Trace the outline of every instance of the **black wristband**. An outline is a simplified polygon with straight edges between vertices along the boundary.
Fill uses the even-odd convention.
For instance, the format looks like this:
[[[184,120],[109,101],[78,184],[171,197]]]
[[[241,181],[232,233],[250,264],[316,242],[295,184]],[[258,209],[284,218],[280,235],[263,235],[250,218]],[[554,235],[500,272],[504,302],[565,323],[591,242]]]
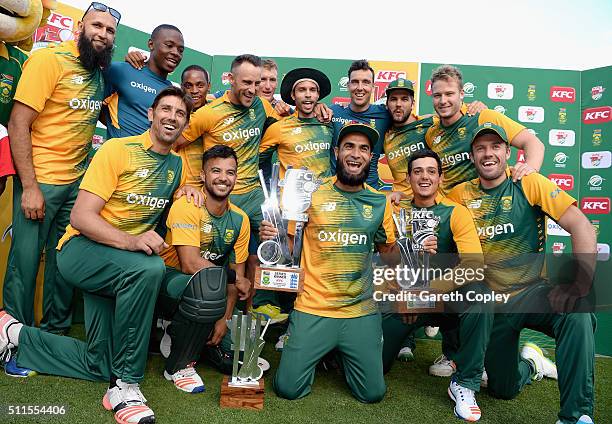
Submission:
[[[227,271],[227,283],[230,284],[235,284],[236,280],[236,274],[235,270],[228,268]]]

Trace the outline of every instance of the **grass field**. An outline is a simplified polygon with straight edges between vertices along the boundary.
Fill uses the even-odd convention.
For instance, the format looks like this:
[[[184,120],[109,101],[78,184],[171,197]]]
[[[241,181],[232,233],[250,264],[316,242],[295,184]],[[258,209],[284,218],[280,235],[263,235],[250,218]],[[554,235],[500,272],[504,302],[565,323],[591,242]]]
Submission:
[[[221,409],[219,405],[219,395],[222,376],[203,364],[198,369],[206,384],[206,393],[191,395],[180,392],[164,379],[162,357],[154,356],[149,360],[142,390],[156,414],[158,423],[314,423],[346,422],[351,424],[364,423],[433,423],[437,424],[462,422],[454,417],[452,410],[453,403],[446,393],[449,379],[427,376],[426,369],[440,353],[439,342],[434,340],[417,340],[416,361],[409,363],[397,362],[387,376],[388,392],[380,404],[364,405],[353,399],[341,376],[333,372],[318,372],[310,395],[298,401],[287,401],[276,397],[271,388],[272,374],[265,374],[266,394],[264,411],[252,411]],[[0,423],[50,423],[55,422],[78,423],[115,423],[112,414],[104,410],[100,402],[108,384],[87,382],[51,376],[38,376],[27,379],[13,379],[0,374]],[[477,398],[483,414],[481,423],[539,423],[554,424],[559,406],[559,396],[556,382],[551,380],[532,383],[515,400],[501,401],[488,396],[485,388]],[[596,358],[596,400],[595,423],[612,423],[612,358]],[[67,413],[61,418],[15,416],[7,416],[8,405],[67,405]],[[270,360],[273,371],[280,357],[273,347],[274,343],[271,338],[265,347],[263,356]],[[76,326],[74,334],[82,336],[82,326]],[[271,330],[270,336],[274,337],[279,333]]]

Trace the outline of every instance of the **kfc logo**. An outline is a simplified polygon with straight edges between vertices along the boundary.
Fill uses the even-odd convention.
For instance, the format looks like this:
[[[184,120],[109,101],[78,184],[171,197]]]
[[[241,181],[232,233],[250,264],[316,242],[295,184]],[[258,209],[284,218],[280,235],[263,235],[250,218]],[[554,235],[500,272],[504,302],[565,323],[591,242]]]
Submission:
[[[593,169],[610,168],[612,165],[612,153],[609,151],[599,151],[595,152],[583,152],[581,160],[582,168],[587,169]]]
[[[553,146],[568,147],[575,145],[575,132],[572,130],[567,130],[553,129],[549,131],[549,144]]]
[[[586,197],[581,200],[581,210],[586,214],[606,214],[610,213],[610,198],[590,197]]]
[[[566,191],[572,190],[574,187],[574,176],[567,174],[551,174],[547,177],[558,186]]]
[[[348,97],[335,97],[333,98],[332,99],[332,104],[339,105],[343,107],[347,107],[350,103],[351,99]]]
[[[432,85],[431,80],[427,80],[425,84],[425,92],[427,95],[428,96],[432,96]]]
[[[576,99],[576,90],[572,87],[564,87],[554,86],[550,88],[550,100],[554,102],[559,102],[574,103]]]
[[[602,107],[591,108],[583,110],[582,121],[585,124],[591,124],[604,123],[612,120],[612,107],[608,106],[600,106]]]
[[[74,39],[73,28],[74,30],[74,22],[73,18],[55,12],[51,12],[45,25],[37,29],[34,35],[34,43],[58,43]]]
[[[504,83],[489,83],[487,87],[487,94],[488,98],[495,99],[499,99],[508,100],[513,98],[514,92],[513,88],[514,88],[512,84]]]
[[[405,71],[397,71],[381,70],[376,73],[374,83],[375,88],[374,97],[374,101],[378,100],[386,95],[385,91],[389,83],[399,78],[407,78]]]
[[[538,123],[542,123],[544,120],[544,110],[542,107],[528,106],[520,106],[518,112],[518,117],[519,121],[523,122]]]

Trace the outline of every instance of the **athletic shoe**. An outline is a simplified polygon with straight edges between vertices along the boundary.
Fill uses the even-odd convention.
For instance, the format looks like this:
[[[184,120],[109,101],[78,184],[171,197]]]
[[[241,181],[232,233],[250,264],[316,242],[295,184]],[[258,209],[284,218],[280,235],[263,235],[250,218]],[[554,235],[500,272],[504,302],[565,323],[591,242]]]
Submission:
[[[586,415],[582,415],[578,420],[576,423],[577,424],[594,424],[594,422],[591,417],[590,417]],[[555,423],[558,424],[565,424],[560,420],[559,420]]]
[[[168,326],[170,325],[171,321],[162,320],[161,328],[164,330],[164,334],[160,341],[159,349],[162,356],[167,359],[169,357],[171,350],[171,338],[167,331]]]
[[[258,315],[261,316],[263,320],[267,321],[269,320],[271,324],[275,324],[285,322],[288,318],[288,314],[281,313],[280,307],[274,306],[270,304],[266,304],[250,310],[255,319]]]
[[[409,362],[414,360],[414,355],[410,347],[404,347],[402,348],[401,348],[397,356],[397,359],[404,362]]]
[[[439,331],[439,327],[435,327],[427,326],[424,329],[424,331],[425,335],[431,338],[435,337],[438,333]]]
[[[455,403],[454,413],[458,417],[464,420],[472,422],[478,421],[481,416],[481,412],[476,402],[475,396],[475,392],[458,384],[452,379],[448,389],[448,393],[450,397]]]
[[[533,379],[538,381],[545,377],[557,380],[558,379],[557,368],[555,364],[549,359],[545,357],[543,351],[535,343],[525,343],[521,351],[521,357],[530,361],[535,367],[536,373]]]
[[[454,362],[450,360],[443,354],[435,360],[433,364],[429,368],[429,374],[433,376],[444,377],[449,377],[456,371],[456,366]]]
[[[487,388],[488,386],[488,375],[485,369],[482,374],[481,379],[480,386],[483,388]]]
[[[282,351],[284,347],[284,345],[288,339],[289,338],[289,334],[287,333],[283,333],[283,334],[279,336],[277,343],[275,345],[275,349],[278,351]]]
[[[269,362],[265,359],[261,357],[258,357],[257,364],[260,369],[264,372],[268,371],[270,369],[270,365]]]
[[[8,333],[7,332],[10,325],[18,322],[17,320],[3,310],[0,310],[0,359],[6,358],[4,357],[10,354],[10,349],[16,346],[9,341]]]
[[[205,346],[204,353],[203,357],[204,361],[210,364],[216,369],[223,374],[229,375],[232,373],[233,361],[233,352],[227,352],[222,349],[219,345],[215,346]]]
[[[37,375],[37,372],[31,369],[23,367],[18,366],[16,361],[16,357],[9,352],[9,359],[5,362],[4,366],[5,374],[10,377],[23,378],[32,377]]]
[[[166,371],[164,369],[164,376],[167,380],[172,381],[177,389],[188,393],[200,393],[205,391],[205,387],[201,377],[197,373],[194,367],[195,362],[187,365],[187,367],[178,371],[171,375]]]
[[[103,405],[105,409],[113,411],[116,422],[120,424],[130,424],[134,423],[143,424],[150,424],[155,423],[155,417],[153,412],[146,404],[146,400],[141,392],[138,384],[129,384],[117,379],[115,387],[109,388],[103,398]]]

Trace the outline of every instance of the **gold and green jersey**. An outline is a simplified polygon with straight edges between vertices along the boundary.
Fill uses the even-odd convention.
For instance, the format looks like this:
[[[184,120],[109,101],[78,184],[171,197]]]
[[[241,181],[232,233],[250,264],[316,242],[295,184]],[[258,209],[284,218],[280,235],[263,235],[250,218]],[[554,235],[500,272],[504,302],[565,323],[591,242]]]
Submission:
[[[478,177],[476,170],[470,160],[471,143],[473,130],[485,122],[490,122],[500,126],[505,130],[509,140],[512,141],[517,134],[526,128],[502,114],[492,110],[486,109],[472,116],[465,114],[455,123],[447,127],[443,126],[439,121],[433,124],[426,133],[425,138],[428,146],[440,156],[444,178],[441,188],[442,194],[447,194],[455,185]]]
[[[455,186],[448,195],[451,199],[467,207],[476,225],[487,267],[486,272],[486,280],[493,290],[512,292],[523,288],[528,285],[541,280],[544,263],[545,233],[545,216],[558,220],[576,200],[547,178],[537,173],[533,173],[514,183],[509,176],[503,183],[493,189],[483,189],[478,178]]]
[[[426,131],[432,126],[437,117],[432,117],[422,118],[416,117],[418,120],[399,127],[392,126],[385,134],[383,147],[387,162],[393,177],[393,191],[399,191],[405,194],[408,198],[412,198],[412,190],[407,180],[407,166],[410,155],[415,152],[426,148],[425,135]]]
[[[373,298],[373,280],[372,259],[374,244],[389,244],[395,242],[391,205],[384,194],[366,185],[359,192],[346,192],[335,186],[335,177],[327,180],[313,193],[312,204],[307,211],[309,220],[305,228],[301,264],[305,272],[304,291],[298,295],[295,304],[295,309],[303,312],[325,317],[340,318],[353,318],[377,312],[377,306]]]
[[[92,145],[91,141],[93,136],[104,96],[103,74],[99,69],[92,72],[85,69],[79,61],[79,52],[75,41],[68,41],[59,45],[38,50],[24,63],[23,72],[13,99],[35,110],[38,114],[31,127],[32,156],[37,182],[59,185],[72,183],[82,176],[86,168],[86,161]]]
[[[84,190],[96,195],[106,202],[100,213],[101,217],[116,228],[133,235],[138,235],[155,228],[164,210],[172,200],[173,194],[185,181],[181,157],[171,152],[167,156],[151,151],[152,143],[148,130],[143,135],[109,140],[102,145],[94,157],[80,185],[80,190]],[[71,237],[80,233],[69,224],[58,246],[58,250]]]
[[[188,202],[185,195],[174,202],[170,209],[166,223],[167,228],[166,243],[170,246],[160,254],[166,264],[177,269],[181,268],[176,246],[191,246],[200,248],[201,257],[219,266],[226,266],[230,263],[244,263],[248,256],[248,247],[250,232],[249,220],[245,213],[235,205],[228,203],[228,208],[222,215],[217,216],[209,212],[205,206],[198,207],[192,202]]]
[[[183,136],[191,143],[203,135],[203,149],[206,150],[216,145],[224,145],[234,148],[238,158],[238,178],[232,194],[243,194],[251,191],[259,186],[258,170],[259,166],[259,148],[265,124],[268,118],[277,116],[270,104],[267,100],[256,97],[249,108],[231,103],[227,92],[219,98],[194,112],[190,120],[189,127],[183,132]],[[198,178],[193,174],[191,178]]]
[[[333,135],[333,125],[319,122],[316,118],[300,118],[295,114],[286,117],[274,123],[266,129],[260,147],[260,161],[264,162],[271,158],[272,154],[276,149],[280,166],[280,176],[283,177],[288,167],[298,168],[305,167],[321,178],[331,177],[330,160],[330,152]]]

